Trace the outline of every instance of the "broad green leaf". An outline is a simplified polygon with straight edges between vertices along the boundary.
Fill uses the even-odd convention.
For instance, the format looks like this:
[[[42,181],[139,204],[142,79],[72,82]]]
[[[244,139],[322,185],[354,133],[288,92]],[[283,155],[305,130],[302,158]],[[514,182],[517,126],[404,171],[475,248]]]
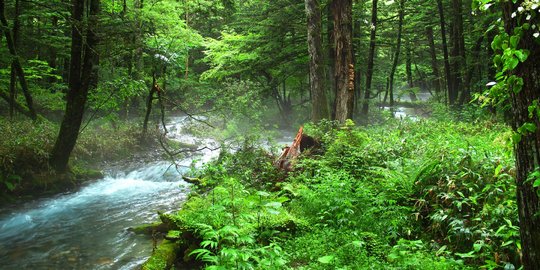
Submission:
[[[494,50],[497,50],[502,48],[502,37],[500,35],[496,35],[491,44],[491,48]]]
[[[525,50],[516,50],[515,52],[514,50],[514,55],[517,57],[520,62],[525,62],[527,60],[529,53],[529,51]]]
[[[511,37],[510,38],[510,44],[511,48],[516,49],[518,45],[520,38],[520,37],[515,35]]]
[[[511,57],[507,59],[506,58],[505,64],[506,70],[514,70],[517,66],[519,64],[519,60],[517,58]]]
[[[519,133],[524,135],[528,133],[532,133],[536,131],[537,128],[535,124],[533,123],[526,123],[519,127],[518,130]]]
[[[328,256],[325,256],[318,258],[318,261],[323,264],[329,264],[333,261],[334,257],[335,256],[330,255],[326,255]]]

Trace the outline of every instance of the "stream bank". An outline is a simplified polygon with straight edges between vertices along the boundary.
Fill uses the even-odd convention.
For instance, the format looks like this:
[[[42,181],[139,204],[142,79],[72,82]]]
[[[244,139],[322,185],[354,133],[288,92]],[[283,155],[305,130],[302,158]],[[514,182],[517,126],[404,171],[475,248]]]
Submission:
[[[2,269],[136,269],[146,260],[152,251],[153,240],[145,236],[139,236],[127,230],[130,227],[155,221],[157,209],[166,212],[177,208],[185,199],[189,191],[189,185],[181,179],[180,174],[188,170],[192,164],[193,157],[198,157],[202,163],[218,155],[217,151],[202,151],[186,157],[178,163],[179,167],[171,166],[170,162],[152,155],[128,162],[111,164],[104,171],[104,177],[83,183],[80,188],[51,196],[30,200],[23,204],[0,207],[0,259],[3,263]],[[186,117],[170,118],[170,139],[203,143],[191,135],[183,133],[182,126],[186,124]]]

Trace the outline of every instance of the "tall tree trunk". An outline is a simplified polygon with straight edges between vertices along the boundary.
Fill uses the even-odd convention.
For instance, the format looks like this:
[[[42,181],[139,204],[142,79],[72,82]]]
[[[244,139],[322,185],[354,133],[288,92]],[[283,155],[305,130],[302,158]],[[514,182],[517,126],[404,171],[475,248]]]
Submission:
[[[352,119],[354,103],[354,68],[352,50],[352,0],[332,0],[332,13],[334,20],[334,31],[335,65],[335,70],[334,74],[336,94],[335,109],[335,119],[342,123],[347,119]]]
[[[466,65],[465,58],[464,40],[463,31],[462,4],[462,0],[452,0],[453,13],[452,32],[452,47],[450,59],[451,59],[451,74],[453,82],[452,85],[452,91],[448,91],[449,103],[451,105],[457,104],[459,94],[463,91],[463,69]]]
[[[479,67],[478,63],[480,56],[480,51],[482,47],[484,37],[482,34],[476,41],[474,46],[471,51],[471,55],[472,57],[471,62],[467,68],[465,75],[463,91],[462,91],[460,96],[459,103],[461,105],[465,103],[470,101],[471,97],[471,83],[475,68]]]
[[[99,56],[97,52],[98,37],[96,32],[98,27],[98,20],[97,16],[100,8],[100,0],[90,0],[88,26],[86,30],[86,43],[83,43],[83,35],[80,26],[83,25],[83,17],[85,4],[83,0],[73,0],[72,19],[72,30],[71,57],[69,83],[69,90],[66,97],[66,110],[61,125],[60,130],[51,154],[49,162],[52,168],[57,172],[62,173],[66,171],[69,158],[78,138],[80,128],[85,109],[89,88],[97,74]]]
[[[127,14],[127,0],[123,0],[122,6],[122,10],[121,15],[122,17],[125,16],[126,12]]]
[[[409,92],[410,100],[414,102],[414,101],[418,101],[416,95],[412,89],[413,87],[414,89],[414,81],[412,71],[412,51],[410,43],[411,42],[407,42],[406,53],[406,74],[408,86],[410,91]]]
[[[512,125],[515,132],[526,123],[531,123],[535,125],[535,130],[523,135],[519,141],[514,146],[516,161],[517,200],[522,250],[522,261],[524,269],[540,269],[540,200],[537,188],[532,186],[539,177],[532,177],[532,173],[539,170],[540,166],[540,121],[537,107],[530,118],[529,107],[540,100],[540,58],[540,47],[533,36],[534,29],[524,31],[518,45],[519,49],[527,49],[530,53],[527,60],[517,66],[513,73],[523,79],[523,86],[520,92],[509,89],[510,99],[512,105],[513,121]],[[519,15],[513,19],[511,13],[518,13],[517,9],[524,1],[519,0],[514,4],[510,1],[503,3],[503,16],[505,23],[505,30],[509,35],[513,35],[514,28],[518,26]],[[527,22],[533,25],[540,23],[540,18],[537,16]]]
[[[336,94],[334,77],[335,65],[335,56],[334,37],[333,33],[334,29],[334,24],[332,14],[332,7],[331,2],[334,0],[328,0],[328,3],[326,7],[326,18],[327,16],[326,31],[327,51],[326,56],[327,70],[326,68],[327,84],[327,92],[329,101],[333,101],[332,104],[336,103],[335,102]],[[331,118],[334,119],[335,117],[335,106],[331,106]]]
[[[353,59],[352,61],[355,69],[354,72],[354,76],[353,81],[354,85],[353,102],[353,111],[358,104],[358,100],[361,95],[361,83],[362,67],[361,63],[357,63],[361,59],[356,55],[359,50],[360,41],[362,32],[361,31],[361,26],[362,24],[360,20],[353,21],[352,36],[352,55]]]
[[[30,115],[33,120],[37,120],[37,115],[33,106],[33,100],[29,90],[27,82],[16,50],[16,45],[12,36],[7,20],[5,16],[5,5],[4,0],[0,0],[0,27],[3,28],[3,31],[6,38],[6,42],[10,53],[13,58],[12,63],[12,68],[14,68],[19,78],[19,82],[21,86],[27,105]]]
[[[440,93],[441,89],[441,82],[438,63],[437,60],[436,50],[434,42],[433,32],[433,28],[431,26],[427,26],[429,27],[426,27],[426,35],[428,42],[430,50],[431,61],[432,71],[433,80],[432,81],[432,87],[435,89],[436,93]]]
[[[446,82],[447,93],[449,93],[453,91],[451,74],[449,58],[447,41],[446,32],[446,24],[444,15],[444,11],[443,7],[442,0],[437,0],[437,3],[440,20],[441,34],[443,51],[444,63],[444,67]]]
[[[377,19],[377,8],[378,0],[372,0],[372,8],[370,32],[370,44],[368,58],[366,78],[366,87],[361,111],[363,115],[368,115],[369,107],[369,101],[371,97],[371,87],[372,83],[374,62],[375,54],[376,41]]]
[[[305,5],[307,16],[308,42],[308,49],[310,57],[310,62],[309,66],[310,70],[310,88],[312,107],[311,120],[314,122],[329,118],[329,108],[324,86],[324,70],[322,58],[323,53],[322,49],[321,30],[321,12],[318,0],[305,0]]]
[[[491,56],[495,55],[493,48],[490,45],[493,41],[496,35],[496,34],[495,30],[492,30],[487,33],[487,53],[490,57]],[[488,70],[487,69],[488,79],[490,80],[495,80],[496,72],[496,68],[491,61],[489,61],[487,62]]]
[[[9,114],[11,118],[14,116],[14,109],[16,97],[16,82],[17,78],[16,67],[12,61],[11,68],[9,94],[10,94],[9,98],[10,98]],[[19,17],[21,13],[21,9],[20,0],[15,0],[15,10],[13,26],[13,42],[16,49],[19,45],[19,41],[20,23]]]
[[[159,88],[157,84],[155,73],[154,72],[152,86],[147,97],[146,104],[146,111],[143,126],[142,138],[146,140],[146,136],[148,128],[148,124],[152,108],[154,97],[155,92],[159,92]]]
[[[394,78],[395,73],[399,60],[400,51],[401,47],[401,42],[404,14],[405,4],[405,0],[400,0],[399,2],[398,27],[397,39],[395,55],[394,56],[392,67],[389,78],[389,88],[388,93],[389,91],[390,106],[394,106],[394,94],[393,90]]]

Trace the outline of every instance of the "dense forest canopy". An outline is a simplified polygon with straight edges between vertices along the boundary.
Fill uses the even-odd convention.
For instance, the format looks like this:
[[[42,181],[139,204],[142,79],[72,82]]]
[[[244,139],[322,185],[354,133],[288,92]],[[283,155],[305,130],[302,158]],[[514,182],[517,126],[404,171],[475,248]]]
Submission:
[[[223,152],[195,174],[197,197],[186,202],[186,209],[176,215],[162,216],[163,223],[186,224],[169,230],[177,235],[187,228],[199,239],[198,249],[181,247],[189,258],[210,269],[313,269],[379,267],[435,268],[540,269],[540,64],[540,1],[534,0],[177,0],[0,0],[0,137],[0,191],[7,204],[24,195],[60,190],[96,175],[104,161],[127,160],[128,155],[157,150],[178,169],[178,159],[192,152],[213,149],[170,139],[170,117],[183,116],[194,121],[193,136],[211,137]],[[284,166],[272,166],[274,157],[258,148],[268,132],[281,133],[306,125],[306,134],[296,137],[310,142]],[[197,215],[197,209],[214,209],[215,201],[207,196],[211,190],[233,198],[221,201],[221,211]],[[309,258],[291,250],[309,250],[324,243],[309,242],[308,238],[330,239],[327,255],[314,248]],[[366,215],[382,215],[381,228],[368,229],[369,219],[358,219],[363,208]],[[361,263],[337,247],[347,242],[360,250]],[[177,256],[167,260],[168,267],[181,262],[177,245]],[[180,237],[164,237],[172,247]],[[294,144],[282,154],[286,158],[294,152]],[[369,179],[380,179],[383,190]],[[348,239],[344,234],[354,234],[357,240]],[[347,189],[339,192],[338,181]]]

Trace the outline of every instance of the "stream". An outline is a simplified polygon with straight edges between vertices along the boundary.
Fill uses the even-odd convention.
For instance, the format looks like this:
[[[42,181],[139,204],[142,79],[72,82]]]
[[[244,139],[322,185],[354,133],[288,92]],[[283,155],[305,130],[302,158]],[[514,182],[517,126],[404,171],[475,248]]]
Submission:
[[[4,207],[0,209],[0,255],[1,269],[137,269],[152,253],[153,242],[150,237],[129,232],[127,228],[158,220],[156,210],[169,211],[177,209],[186,198],[190,186],[181,179],[180,174],[186,171],[194,157],[189,157],[179,162],[178,170],[167,161],[159,160],[148,162],[132,162],[106,170],[104,178],[87,183],[77,190],[47,198],[39,199],[15,206]],[[182,133],[182,129],[188,119],[184,117],[175,117],[168,120],[169,138],[186,143],[212,147],[212,140],[200,140],[190,135]],[[219,150],[206,149],[197,153],[197,158],[202,162],[208,161],[219,154]]]
[[[403,119],[408,118],[413,121],[418,121],[419,119],[424,117],[425,112],[413,107],[399,106],[391,107],[385,106],[380,109],[391,112],[394,118],[399,119]],[[416,94],[417,101],[424,102],[428,101],[431,97],[431,94],[427,92],[420,92]],[[412,102],[411,98],[408,94],[404,94],[396,99],[397,102]]]
[[[177,209],[185,200],[189,192],[189,185],[181,179],[181,174],[187,171],[195,157],[200,164],[220,155],[215,142],[207,139],[201,139],[183,132],[189,118],[185,117],[173,117],[168,119],[167,129],[169,138],[184,143],[208,148],[178,162],[179,167],[172,166],[169,161],[159,159],[150,162],[134,161],[106,169],[103,179],[88,182],[76,190],[46,198],[37,199],[20,205],[0,207],[0,269],[138,269],[152,252],[153,241],[150,237],[129,232],[127,228],[157,221],[156,211],[172,211]],[[291,141],[295,133],[284,134],[277,143],[284,144]],[[404,113],[403,117],[413,115],[412,113]]]

